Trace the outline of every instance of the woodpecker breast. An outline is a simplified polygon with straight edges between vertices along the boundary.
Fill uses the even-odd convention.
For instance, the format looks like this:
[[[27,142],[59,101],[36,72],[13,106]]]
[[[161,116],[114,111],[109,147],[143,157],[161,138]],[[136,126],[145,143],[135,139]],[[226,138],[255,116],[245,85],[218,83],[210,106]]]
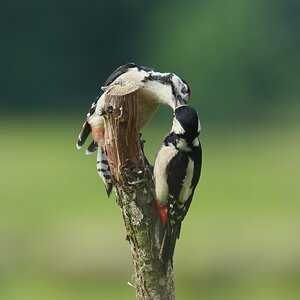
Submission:
[[[167,147],[163,145],[159,151],[156,158],[153,171],[155,180],[155,191],[157,200],[159,204],[163,206],[167,204],[168,203],[169,193],[168,178],[167,169],[170,162],[176,155],[178,152],[175,147],[171,144]]]

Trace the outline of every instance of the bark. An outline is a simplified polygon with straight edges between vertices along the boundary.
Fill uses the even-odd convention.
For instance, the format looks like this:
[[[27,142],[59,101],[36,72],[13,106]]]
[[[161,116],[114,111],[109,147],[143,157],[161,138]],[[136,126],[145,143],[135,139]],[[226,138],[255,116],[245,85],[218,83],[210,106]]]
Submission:
[[[167,271],[164,271],[162,263],[159,258],[160,247],[163,236],[162,226],[157,212],[155,208],[153,175],[150,167],[147,163],[141,148],[140,135],[137,126],[137,105],[139,94],[138,86],[134,82],[130,82],[110,86],[106,91],[106,95],[105,105],[103,109],[105,120],[105,143],[108,159],[115,185],[116,190],[117,202],[121,209],[127,234],[127,239],[130,243],[134,267],[133,284],[136,289],[136,297],[138,300],[151,299],[159,299],[164,300],[175,299],[175,292],[173,266],[169,264]]]

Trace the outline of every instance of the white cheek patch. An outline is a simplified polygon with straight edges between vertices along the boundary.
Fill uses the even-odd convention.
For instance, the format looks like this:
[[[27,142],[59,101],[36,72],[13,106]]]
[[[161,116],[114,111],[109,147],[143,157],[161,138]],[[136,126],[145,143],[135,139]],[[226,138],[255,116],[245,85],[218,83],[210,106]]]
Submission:
[[[181,83],[180,85],[181,81],[178,76],[174,74],[172,77],[172,80],[174,84],[177,88],[178,85],[180,88]]]
[[[176,118],[174,118],[173,121],[172,131],[176,134],[184,134],[185,132],[183,128]]]
[[[180,95],[182,95],[181,91],[183,87],[183,84],[181,80],[178,76],[174,74],[172,78],[173,83],[177,91]]]
[[[187,83],[186,85],[178,76],[174,74],[172,78],[172,81],[175,87],[178,94],[186,101],[190,100],[189,99],[189,94],[187,93],[188,89]],[[183,88],[187,92],[183,93],[181,92]]]

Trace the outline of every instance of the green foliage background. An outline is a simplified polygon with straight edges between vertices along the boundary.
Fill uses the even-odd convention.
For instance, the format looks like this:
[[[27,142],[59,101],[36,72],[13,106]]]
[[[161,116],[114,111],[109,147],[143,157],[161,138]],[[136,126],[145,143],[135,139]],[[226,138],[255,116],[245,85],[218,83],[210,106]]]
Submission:
[[[119,65],[132,61],[164,71],[173,71],[187,80],[192,86],[192,98],[190,103],[198,109],[202,124],[203,172],[190,212],[183,224],[182,234],[175,253],[177,299],[299,299],[300,258],[299,225],[299,175],[300,162],[299,117],[300,5],[296,0],[257,1],[157,1],[147,2],[131,0],[107,1],[62,1],[42,2],[32,0],[6,2],[0,12],[0,33],[1,37],[0,60],[1,141],[0,154],[0,299],[134,299],[134,289],[127,284],[131,279],[132,270],[129,246],[126,241],[120,212],[113,198],[108,200],[96,173],[95,156],[86,156],[75,148],[76,137],[89,107],[107,76]],[[142,132],[146,142],[146,153],[152,162],[161,141],[170,128],[171,114],[167,108],[162,108],[154,119]]]

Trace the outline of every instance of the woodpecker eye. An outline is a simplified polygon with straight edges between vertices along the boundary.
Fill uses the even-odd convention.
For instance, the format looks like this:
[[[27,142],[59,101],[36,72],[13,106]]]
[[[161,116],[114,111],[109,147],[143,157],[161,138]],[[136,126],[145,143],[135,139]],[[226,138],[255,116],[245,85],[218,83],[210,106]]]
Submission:
[[[188,89],[186,85],[181,89],[181,93],[186,94],[188,91]]]

